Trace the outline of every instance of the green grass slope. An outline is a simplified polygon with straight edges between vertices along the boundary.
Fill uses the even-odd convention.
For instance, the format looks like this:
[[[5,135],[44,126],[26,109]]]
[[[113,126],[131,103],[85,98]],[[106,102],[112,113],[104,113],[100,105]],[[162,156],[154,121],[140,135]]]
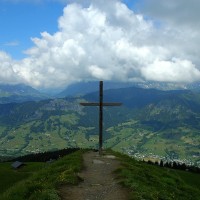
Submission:
[[[7,180],[10,184],[12,182],[12,178],[16,176],[17,183],[10,187],[10,186],[7,182],[7,188],[4,193],[0,195],[0,199],[3,200],[48,200],[46,199],[53,200],[58,200],[60,199],[58,195],[57,189],[60,185],[65,184],[77,184],[79,181],[78,177],[76,174],[76,172],[80,171],[82,167],[82,150],[77,152],[73,153],[62,158],[55,162],[50,164],[46,164],[40,167],[40,170],[37,170],[28,177],[18,177],[12,173],[8,173]],[[31,171],[37,168],[36,164],[29,164],[33,167],[27,169],[25,165],[24,169],[26,171]],[[1,164],[0,165],[3,171],[2,172],[6,173],[6,167]],[[4,184],[5,179],[0,179],[0,184]]]
[[[121,162],[121,167],[114,173],[117,173],[119,179],[124,186],[130,190],[130,198],[136,200],[170,200],[174,199],[179,200],[199,200],[200,194],[200,174],[198,174],[151,165],[138,161],[123,154],[112,152],[112,154],[115,154]],[[11,183],[15,177],[17,181],[12,186],[7,183],[7,189],[2,190],[3,194],[0,195],[0,200],[60,200],[58,193],[58,188],[63,184],[78,184],[80,180],[76,174],[83,168],[83,161],[82,156],[85,150],[83,150],[68,155],[58,160],[51,164],[46,164],[42,166],[41,163],[31,163],[23,168],[21,171],[11,173],[7,168],[8,163],[4,164],[0,164],[1,172],[1,177],[6,177],[2,172],[7,173],[9,183]],[[28,177],[23,176],[19,177],[15,174],[20,173],[31,173]],[[5,179],[0,178],[0,183],[2,186],[5,182]]]
[[[122,167],[117,171],[122,184],[126,187],[130,189],[131,193],[131,199],[138,200],[156,200],[160,199],[165,200],[174,200],[172,199],[181,200],[199,200],[200,194],[200,174],[196,174],[184,171],[175,170],[147,164],[147,163],[137,161],[127,156],[120,154],[116,154],[120,159],[122,163]]]
[[[22,167],[22,168],[18,170],[14,170],[11,166],[12,163],[8,162],[6,163],[0,163],[0,194],[4,192],[9,188],[16,184],[18,182],[22,180],[26,179],[31,176],[34,172],[38,171],[40,168],[44,166],[44,163],[38,163],[40,162],[34,163],[27,163],[25,167]]]

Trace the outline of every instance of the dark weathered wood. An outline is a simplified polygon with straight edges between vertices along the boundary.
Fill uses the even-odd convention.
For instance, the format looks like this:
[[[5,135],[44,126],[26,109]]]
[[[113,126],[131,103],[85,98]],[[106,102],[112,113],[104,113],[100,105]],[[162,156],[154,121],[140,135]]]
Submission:
[[[103,103],[103,106],[121,106],[123,104],[121,103]]]
[[[105,102],[101,105],[106,106],[120,106],[123,104],[121,103],[105,103]],[[80,105],[85,106],[100,106],[100,104],[98,103],[80,103]]]
[[[85,106],[99,106],[101,104],[97,103],[80,103],[80,105]]]
[[[103,107],[106,106],[121,106],[122,104],[123,103],[112,102],[114,103],[105,102],[104,104],[103,99],[103,81],[100,81],[99,86],[99,102],[97,103],[98,102],[84,103],[86,102],[80,103],[80,105],[85,106],[99,106],[99,154],[102,154],[103,138]]]
[[[100,81],[99,90],[99,154],[103,153],[102,152],[103,135],[103,81]]]

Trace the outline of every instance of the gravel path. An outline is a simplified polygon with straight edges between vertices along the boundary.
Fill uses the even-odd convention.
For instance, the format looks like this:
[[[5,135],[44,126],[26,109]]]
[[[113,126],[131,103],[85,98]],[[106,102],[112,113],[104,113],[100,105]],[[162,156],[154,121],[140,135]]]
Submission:
[[[64,186],[60,189],[60,193],[62,200],[128,200],[128,194],[127,190],[120,186],[115,178],[115,174],[111,172],[117,169],[120,165],[119,161],[112,155],[103,156],[99,156],[97,152],[89,152],[84,155],[84,164],[85,168],[79,175],[84,181],[77,186]]]

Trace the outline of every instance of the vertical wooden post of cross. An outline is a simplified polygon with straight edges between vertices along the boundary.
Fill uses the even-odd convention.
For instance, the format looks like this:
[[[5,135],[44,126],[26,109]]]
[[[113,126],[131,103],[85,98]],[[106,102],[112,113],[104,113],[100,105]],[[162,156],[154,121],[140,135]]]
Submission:
[[[103,136],[103,81],[100,81],[99,90],[99,154],[102,154],[102,150]]]
[[[100,81],[99,84],[99,103],[94,102],[93,104],[93,102],[89,103],[80,103],[80,105],[85,106],[99,106],[99,154],[102,155],[103,143],[103,107],[106,106],[120,106],[123,104],[121,103],[104,103],[103,100],[103,81]]]

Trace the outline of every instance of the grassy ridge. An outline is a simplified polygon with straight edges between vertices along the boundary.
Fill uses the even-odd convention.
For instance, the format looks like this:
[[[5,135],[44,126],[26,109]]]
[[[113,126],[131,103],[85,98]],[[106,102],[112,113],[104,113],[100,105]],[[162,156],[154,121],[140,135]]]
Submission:
[[[179,200],[198,200],[200,196],[200,174],[196,174],[188,172],[170,169],[152,165],[142,162],[137,161],[123,154],[111,152],[119,158],[122,164],[120,169],[116,171],[123,185],[131,190],[131,198],[135,200],[170,200],[174,199]],[[61,184],[76,184],[80,181],[76,174],[76,173],[82,169],[83,165],[83,160],[82,156],[85,151],[78,151],[66,156],[51,164],[44,164],[38,163],[26,167],[20,173],[27,174],[31,172],[28,177],[22,176],[17,180],[18,182],[3,193],[0,197],[1,200],[60,200],[57,190]],[[8,163],[0,165],[3,173],[3,171],[5,172]],[[0,183],[5,181],[6,177],[2,172],[4,179],[0,179]],[[8,181],[12,182],[12,177],[10,177]],[[13,173],[19,173],[14,171]]]
[[[174,199],[179,200],[199,200],[200,194],[200,174],[195,174],[188,172],[170,169],[160,167],[147,164],[148,163],[139,162],[125,155],[117,154],[122,163],[122,167],[116,172],[118,173],[123,185],[128,188],[132,191],[132,199],[137,200],[147,199],[150,200],[170,200]]]
[[[76,175],[76,172],[80,171],[82,167],[82,151],[78,151],[66,156],[51,164],[47,165],[37,172],[25,180],[20,181],[1,195],[0,194],[0,199],[3,200],[36,200],[34,199],[41,200],[49,199],[52,200],[58,200],[60,199],[56,190],[60,185],[65,184],[76,184],[80,181]]]

